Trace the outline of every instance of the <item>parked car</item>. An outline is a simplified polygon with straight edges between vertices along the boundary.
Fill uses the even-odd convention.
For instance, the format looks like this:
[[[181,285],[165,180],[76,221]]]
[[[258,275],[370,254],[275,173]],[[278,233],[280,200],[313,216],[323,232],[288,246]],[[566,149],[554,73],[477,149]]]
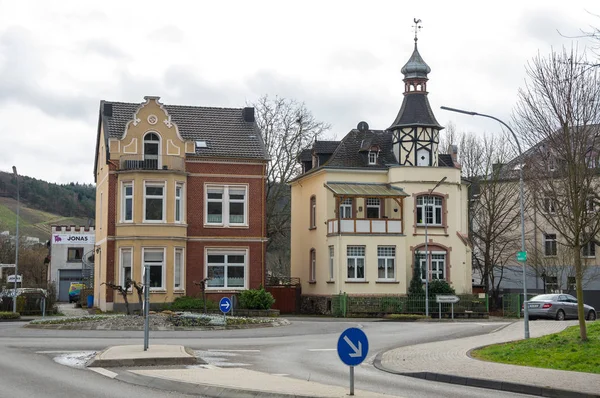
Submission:
[[[79,282],[71,282],[69,289],[69,303],[78,302],[80,298],[81,289],[84,288],[84,284],[83,284]]]
[[[528,312],[530,321],[539,318],[546,318],[559,320],[572,319],[578,319],[577,298],[567,294],[543,294],[534,297],[528,300]],[[597,315],[594,307],[584,304],[584,310],[585,318],[591,321],[596,320]]]

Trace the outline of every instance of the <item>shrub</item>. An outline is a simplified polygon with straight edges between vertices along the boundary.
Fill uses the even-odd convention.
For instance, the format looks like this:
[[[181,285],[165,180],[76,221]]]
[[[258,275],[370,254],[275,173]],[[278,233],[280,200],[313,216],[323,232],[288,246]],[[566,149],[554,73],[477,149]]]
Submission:
[[[20,319],[20,313],[6,312],[0,312],[0,320],[5,319]]]
[[[455,291],[446,281],[442,280],[433,280],[429,282],[429,296],[434,297],[437,295],[454,295]]]
[[[197,298],[186,296],[181,297],[177,297],[171,305],[169,309],[175,311],[187,311],[191,310],[202,311],[204,310],[204,302],[201,298]],[[218,309],[218,304],[212,301],[207,300],[206,305],[207,310],[214,310]]]
[[[239,299],[240,307],[245,309],[266,310],[271,308],[275,301],[271,293],[267,292],[262,286],[258,289],[251,289],[243,291],[240,295]]]

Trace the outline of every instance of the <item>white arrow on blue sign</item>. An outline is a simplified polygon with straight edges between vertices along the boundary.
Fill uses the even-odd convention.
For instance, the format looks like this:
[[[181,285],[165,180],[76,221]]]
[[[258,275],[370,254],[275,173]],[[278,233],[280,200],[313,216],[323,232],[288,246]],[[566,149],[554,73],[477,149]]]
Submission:
[[[231,301],[229,298],[225,297],[223,297],[220,301],[219,303],[219,307],[222,312],[225,313],[229,312],[231,309]]]
[[[363,362],[368,353],[369,346],[366,334],[361,329],[355,328],[347,328],[340,336],[338,340],[337,349],[338,354],[343,363],[349,366],[356,366]]]

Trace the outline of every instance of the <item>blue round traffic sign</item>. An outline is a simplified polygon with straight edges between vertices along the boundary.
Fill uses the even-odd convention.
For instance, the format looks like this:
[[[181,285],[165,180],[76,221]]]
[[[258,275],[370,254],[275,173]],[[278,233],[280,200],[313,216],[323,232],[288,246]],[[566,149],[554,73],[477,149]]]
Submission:
[[[349,366],[356,366],[363,362],[368,353],[369,346],[366,334],[361,329],[355,328],[347,328],[340,336],[338,340],[337,349],[338,354],[343,363]]]
[[[225,313],[229,312],[231,310],[232,304],[231,306],[231,301],[229,298],[225,297],[224,297],[220,300],[219,305],[219,307],[222,312]]]

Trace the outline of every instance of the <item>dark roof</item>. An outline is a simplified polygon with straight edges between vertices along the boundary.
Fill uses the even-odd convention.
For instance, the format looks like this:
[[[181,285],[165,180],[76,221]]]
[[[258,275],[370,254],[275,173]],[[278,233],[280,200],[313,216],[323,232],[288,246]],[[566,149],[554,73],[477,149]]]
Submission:
[[[398,163],[393,153],[392,136],[391,132],[379,130],[362,130],[353,129],[343,139],[331,157],[323,166],[358,168],[383,169],[387,168],[387,164],[396,164]],[[372,145],[378,145],[380,150],[376,165],[368,165],[368,155],[365,151],[361,152],[364,142],[368,142]]]
[[[309,149],[305,149],[301,151],[298,157],[299,159],[299,161],[304,162],[312,161],[312,151],[309,147]]]
[[[449,154],[438,154],[438,166],[441,167],[455,167],[454,162],[451,155]]]
[[[315,153],[318,154],[332,154],[337,148],[341,141],[317,141],[319,140],[315,141],[312,148]]]
[[[405,95],[401,108],[396,118],[388,130],[392,130],[401,127],[411,126],[434,127],[440,129],[444,128],[438,123],[430,106],[426,93],[418,92],[420,93],[409,93]]]
[[[208,148],[197,148],[195,156],[202,157],[245,158],[267,160],[268,154],[265,148],[260,131],[254,122],[245,121],[242,108],[223,108],[171,105],[163,105],[173,121],[177,126],[180,134],[184,140],[199,140],[206,141]],[[122,138],[127,124],[132,119],[134,114],[142,104],[104,101],[105,105],[112,105],[112,116],[102,116],[107,136],[111,138]]]
[[[420,78],[425,79],[427,78],[427,74],[431,72],[431,69],[425,62],[418,51],[416,39],[415,38],[415,43],[414,50],[410,58],[406,64],[402,67],[401,71],[407,79],[412,78]]]

